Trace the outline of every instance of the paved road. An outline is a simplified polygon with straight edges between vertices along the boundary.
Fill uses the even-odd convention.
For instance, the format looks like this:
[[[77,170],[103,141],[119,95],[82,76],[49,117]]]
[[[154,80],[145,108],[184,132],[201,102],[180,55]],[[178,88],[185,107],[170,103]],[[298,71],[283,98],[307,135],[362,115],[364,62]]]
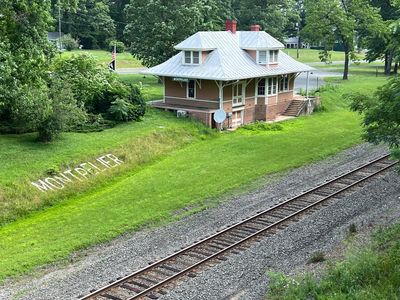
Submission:
[[[309,88],[310,90],[314,90],[325,84],[323,78],[329,77],[333,77],[342,76],[342,73],[335,72],[331,72],[327,70],[316,70],[312,72],[310,72],[309,83]],[[307,83],[307,75],[306,73],[302,73],[296,78],[295,83],[295,92],[299,92],[301,88],[303,90],[307,89],[306,88]]]

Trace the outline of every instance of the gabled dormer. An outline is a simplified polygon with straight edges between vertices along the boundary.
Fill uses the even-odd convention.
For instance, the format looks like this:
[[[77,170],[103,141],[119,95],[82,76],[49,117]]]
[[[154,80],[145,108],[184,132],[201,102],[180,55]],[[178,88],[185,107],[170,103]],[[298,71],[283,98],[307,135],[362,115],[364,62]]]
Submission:
[[[180,50],[182,54],[182,65],[200,65],[206,60],[209,53],[215,49],[215,45],[214,45],[212,40],[210,40],[209,35],[202,32],[198,32],[177,45],[175,48],[176,50]]]
[[[279,50],[284,49],[284,45],[264,31],[260,31],[260,25],[251,25],[251,31],[245,31],[241,32],[240,37],[239,46],[249,54],[250,54],[256,63],[260,65],[271,66],[278,66],[279,62]]]

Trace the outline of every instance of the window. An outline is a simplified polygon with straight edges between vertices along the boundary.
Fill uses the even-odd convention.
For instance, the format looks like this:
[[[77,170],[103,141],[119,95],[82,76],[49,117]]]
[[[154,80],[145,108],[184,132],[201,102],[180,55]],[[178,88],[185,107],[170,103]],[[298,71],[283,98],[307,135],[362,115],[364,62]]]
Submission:
[[[233,98],[232,103],[233,101],[233,106],[237,106],[243,104],[243,84],[241,83],[237,83],[239,84],[233,85]]]
[[[275,77],[271,78],[268,78],[268,95],[276,95],[277,93],[277,78]]]
[[[187,98],[195,98],[196,96],[196,84],[195,80],[189,80],[187,84]]]
[[[192,52],[188,51],[183,52],[185,53],[185,64],[191,64],[191,53]]]
[[[184,51],[184,63],[187,64],[200,64],[200,51]]]
[[[279,50],[270,50],[269,53],[269,62],[270,64],[277,63],[278,63],[278,56]]]
[[[280,89],[278,90],[283,91],[288,91],[289,89],[289,79],[288,75],[284,75],[280,80]]]
[[[199,56],[199,52],[197,51],[191,53],[193,53],[193,64],[199,64],[200,60]]]
[[[265,96],[265,85],[266,81],[265,78],[258,80],[257,95],[260,96]]]
[[[256,52],[258,53],[258,64],[266,64],[267,62],[267,51],[260,51]]]

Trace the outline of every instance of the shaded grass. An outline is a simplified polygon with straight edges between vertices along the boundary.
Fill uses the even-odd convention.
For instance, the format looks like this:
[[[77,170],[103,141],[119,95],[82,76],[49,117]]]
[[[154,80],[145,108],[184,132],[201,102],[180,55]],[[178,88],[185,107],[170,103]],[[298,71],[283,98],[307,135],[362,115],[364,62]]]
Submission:
[[[282,275],[273,275],[272,281],[267,298],[272,300],[277,299],[281,300],[290,299],[379,299],[385,300],[390,299],[400,299],[400,222],[387,229],[382,229],[373,234],[371,243],[367,247],[349,250],[344,260],[336,263],[329,264],[327,269],[319,280],[311,275],[295,278],[289,278]]]
[[[111,62],[112,58],[111,52],[106,51],[102,50],[75,50],[73,51],[66,51],[61,54],[61,57],[69,57],[73,55],[81,54],[86,53],[91,54],[96,60],[99,64],[107,66]],[[126,53],[117,53],[117,68],[138,68],[142,67],[142,63],[135,58],[129,53],[125,52]]]
[[[261,129],[245,130],[222,134],[215,138],[194,142],[182,149],[169,153],[161,159],[153,161],[142,168],[136,168],[121,175],[114,180],[84,193],[76,195],[51,207],[5,226],[0,229],[0,257],[4,257],[0,271],[0,279],[30,271],[37,266],[67,257],[71,252],[115,237],[124,232],[135,230],[147,224],[160,224],[177,218],[173,213],[183,208],[194,206],[200,209],[206,206],[206,199],[218,197],[234,189],[239,189],[265,175],[280,172],[312,162],[326,157],[360,142],[360,117],[344,108],[347,104],[343,102],[342,94],[355,89],[364,89],[365,77],[344,83],[333,91],[328,90],[321,94],[328,111],[282,123],[282,130],[274,131]],[[380,82],[371,81],[369,88],[376,87]]]
[[[142,121],[123,124],[101,132],[89,133],[64,133],[61,139],[49,144],[37,143],[35,134],[13,135],[6,135],[0,136],[0,157],[2,164],[0,171],[0,224],[13,220],[41,207],[52,204],[66,197],[84,190],[98,182],[106,181],[109,176],[115,176],[119,173],[133,170],[134,166],[139,166],[149,162],[185,144],[201,138],[204,134],[209,134],[209,130],[197,123],[186,120],[178,119],[167,113],[153,109],[149,109]],[[110,152],[124,160],[125,164],[118,168],[110,170],[102,176],[97,176],[89,181],[81,183],[75,183],[73,187],[69,186],[66,190],[60,193],[51,192],[47,193],[40,192],[29,183],[48,176],[46,170],[61,171]]]
[[[146,101],[157,100],[163,99],[163,84],[159,83],[157,78],[153,76],[146,76],[138,74],[126,74],[122,75],[118,75],[118,78],[122,81],[126,83],[138,84],[138,85],[142,87],[142,91]]]

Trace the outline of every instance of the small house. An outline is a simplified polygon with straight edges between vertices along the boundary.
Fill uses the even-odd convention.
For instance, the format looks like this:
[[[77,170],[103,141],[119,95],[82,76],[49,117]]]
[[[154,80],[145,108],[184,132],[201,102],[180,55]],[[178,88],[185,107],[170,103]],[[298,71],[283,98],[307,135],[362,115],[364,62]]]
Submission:
[[[197,32],[174,47],[180,52],[163,63],[140,73],[157,76],[162,80],[164,87],[164,96],[162,100],[153,102],[152,106],[164,109],[174,111],[179,115],[197,119],[214,128],[219,126],[214,120],[214,112],[223,110],[226,114],[226,119],[221,126],[228,128],[233,128],[259,120],[274,120],[277,116],[286,112],[294,114],[302,107],[304,99],[294,95],[294,81],[300,72],[310,72],[312,68],[293,59],[283,51],[284,45],[265,31],[260,31],[260,25],[252,25],[249,31],[237,31],[235,20],[226,20],[226,31],[206,32]]]

